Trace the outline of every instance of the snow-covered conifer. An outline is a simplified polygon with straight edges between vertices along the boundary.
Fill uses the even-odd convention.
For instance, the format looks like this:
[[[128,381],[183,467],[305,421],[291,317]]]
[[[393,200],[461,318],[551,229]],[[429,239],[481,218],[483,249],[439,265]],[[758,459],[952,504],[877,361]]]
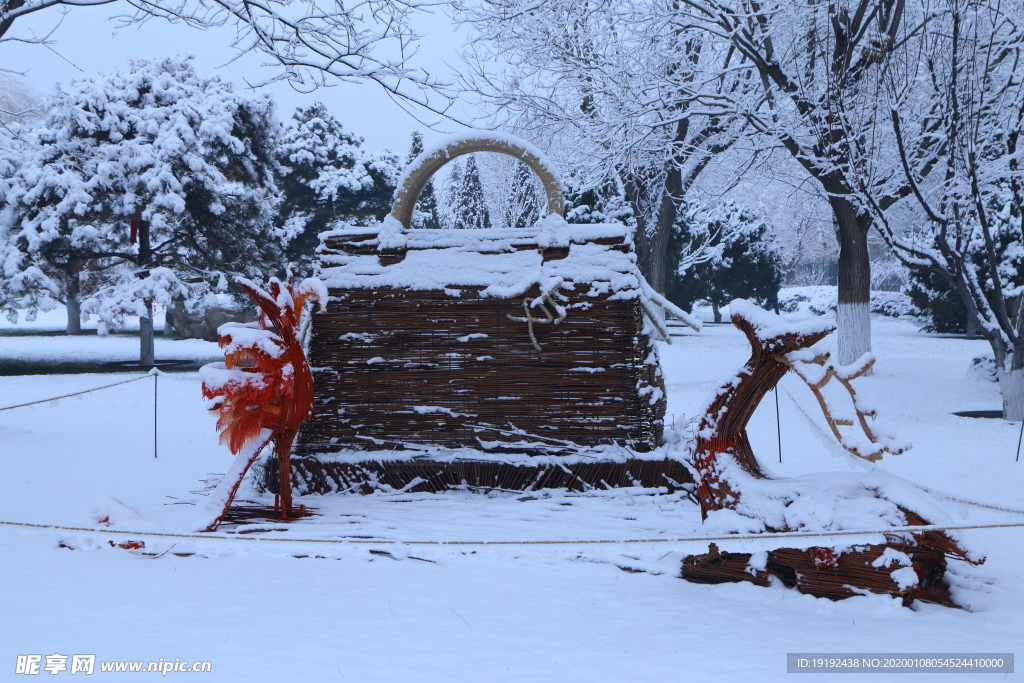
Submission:
[[[491,228],[490,214],[485,199],[478,166],[473,155],[469,155],[464,165],[457,164],[449,178],[448,207],[450,227],[460,229]]]
[[[414,228],[437,229],[441,227],[437,197],[435,193],[433,181],[431,179],[421,192],[414,209],[412,224]],[[412,135],[412,144],[406,162],[408,166],[424,149],[422,134],[418,131],[414,131]]]
[[[64,298],[68,306],[70,331],[76,329],[80,297],[83,312],[99,315],[101,332],[120,323],[125,314],[139,314],[142,328],[141,363],[153,364],[152,306],[225,288],[236,274],[262,279],[280,264],[281,235],[272,225],[275,200],[272,152],[276,127],[271,98],[237,93],[229,82],[197,75],[190,57],[130,61],[128,70],[74,81],[54,99],[38,129],[34,147],[10,182],[4,223],[17,232],[18,257],[6,260],[4,275],[37,296],[29,301],[30,309],[45,304],[45,290]],[[92,291],[81,292],[83,280],[89,280]]]
[[[588,186],[582,173],[571,171],[562,179],[568,187],[567,198],[566,220],[570,223],[583,224],[618,222],[635,228],[632,209],[623,195],[617,183],[613,180],[607,180],[595,186]]]
[[[697,300],[708,300],[712,306],[715,322],[722,322],[720,308],[733,299],[739,298],[756,300],[768,306],[776,306],[782,279],[781,261],[771,226],[755,213],[733,202],[727,202],[716,210],[710,211],[691,209],[683,213],[677,221],[670,244],[669,279],[666,296],[678,305],[689,309]]]
[[[538,178],[524,163],[518,162],[515,167],[515,172],[506,209],[505,226],[514,228],[531,227],[537,224],[541,220],[540,207],[544,207],[543,198],[543,191]]]
[[[278,220],[286,234],[288,259],[295,265],[297,274],[308,275],[311,270],[319,233],[340,222],[352,225],[364,225],[383,218],[390,209],[392,196],[399,171],[398,156],[386,151],[381,153],[369,152],[362,149],[363,139],[344,130],[340,122],[319,103],[310,107],[297,109],[293,117],[294,123],[281,138],[276,153],[280,166],[279,184],[283,197]]]

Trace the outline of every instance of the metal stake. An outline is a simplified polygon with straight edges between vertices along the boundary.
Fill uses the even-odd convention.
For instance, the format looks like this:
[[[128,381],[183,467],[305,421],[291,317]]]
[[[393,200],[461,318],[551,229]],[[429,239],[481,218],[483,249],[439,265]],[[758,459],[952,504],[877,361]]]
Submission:
[[[779,462],[782,463],[781,436],[781,424],[779,414],[778,385],[776,385],[773,389],[775,396],[775,402],[777,422],[777,434],[778,442]]]
[[[1019,462],[1020,453],[1021,449],[1021,442],[1024,437],[1024,420],[1022,420],[1021,425],[1021,430],[1020,435],[1018,441],[1017,452],[1015,461]]]
[[[157,399],[158,395],[158,374],[154,372],[153,374],[154,380],[154,411],[153,415],[154,435],[154,439],[153,443],[154,447],[154,458],[157,458],[157,407],[158,403]]]

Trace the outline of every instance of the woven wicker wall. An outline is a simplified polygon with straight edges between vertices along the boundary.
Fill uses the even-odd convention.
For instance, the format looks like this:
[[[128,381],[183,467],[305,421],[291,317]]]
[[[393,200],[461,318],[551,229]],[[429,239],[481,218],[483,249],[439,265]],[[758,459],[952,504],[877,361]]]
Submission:
[[[567,314],[562,323],[533,325],[540,352],[532,345],[527,324],[510,320],[507,316],[523,316],[523,296],[513,299],[481,298],[480,288],[452,285],[459,293],[386,288],[331,289],[327,311],[314,315],[310,357],[316,384],[316,408],[300,434],[296,454],[330,453],[352,448],[374,450],[426,445],[547,452],[572,449],[565,442],[585,447],[616,443],[644,452],[660,444],[665,406],[660,368],[643,362],[650,354],[651,341],[642,331],[642,312],[636,300],[609,300],[609,294],[592,295],[587,284],[565,291]],[[371,244],[374,234],[327,241],[322,253],[379,254],[382,265],[402,260],[402,254],[379,253]],[[561,258],[568,250],[547,249],[544,260]],[[624,252],[629,246],[613,238],[606,248]],[[652,387],[660,398],[652,404],[648,399]],[[541,293],[537,287],[524,295],[533,298]]]

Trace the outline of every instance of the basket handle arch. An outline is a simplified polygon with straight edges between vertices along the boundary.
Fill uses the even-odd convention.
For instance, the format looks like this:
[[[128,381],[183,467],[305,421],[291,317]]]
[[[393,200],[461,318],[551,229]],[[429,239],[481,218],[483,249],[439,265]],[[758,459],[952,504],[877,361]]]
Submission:
[[[559,217],[564,215],[564,198],[561,182],[556,172],[550,168],[539,151],[528,142],[504,134],[500,138],[484,133],[479,134],[461,135],[433,151],[424,152],[411,162],[409,169],[403,176],[395,193],[395,201],[390,215],[399,222],[404,230],[411,230],[414,207],[421,193],[434,174],[447,163],[460,156],[476,152],[490,152],[508,155],[525,163],[541,180],[547,199],[547,214],[556,213]]]

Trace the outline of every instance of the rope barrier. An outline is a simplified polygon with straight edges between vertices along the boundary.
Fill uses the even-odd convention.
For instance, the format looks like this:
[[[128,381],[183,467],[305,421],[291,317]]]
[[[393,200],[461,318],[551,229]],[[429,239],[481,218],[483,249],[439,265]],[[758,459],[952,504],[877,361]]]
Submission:
[[[943,499],[977,507],[1016,514],[1024,515],[1024,510],[998,506],[967,500],[944,494],[928,489],[924,490]]]
[[[59,400],[89,393],[149,378],[149,374],[116,383],[52,398],[44,399],[27,403],[0,408],[1,411],[30,406]]]
[[[500,541],[410,541],[356,538],[350,539],[330,539],[235,536],[199,534],[180,534],[165,532],[140,532],[15,522],[0,521],[0,525],[55,530],[113,534],[121,536],[134,536],[189,539],[237,540],[259,542],[323,543],[336,544],[393,545],[511,546],[516,545],[577,545],[704,542],[723,542],[741,540],[751,540],[853,536],[875,536],[880,534],[911,533],[951,530],[967,530],[1024,527],[1024,523],[973,525],[925,525],[901,527],[891,527],[881,530],[846,530],[826,532],[794,532],[698,537],[606,540],[602,539],[568,540]]]
[[[945,494],[925,487],[920,487],[933,495],[951,501],[963,504],[994,510],[1024,515],[1024,510],[997,506],[963,499]],[[789,390],[785,387],[783,387],[792,403],[816,431],[827,439],[828,435],[818,425],[804,409]]]

